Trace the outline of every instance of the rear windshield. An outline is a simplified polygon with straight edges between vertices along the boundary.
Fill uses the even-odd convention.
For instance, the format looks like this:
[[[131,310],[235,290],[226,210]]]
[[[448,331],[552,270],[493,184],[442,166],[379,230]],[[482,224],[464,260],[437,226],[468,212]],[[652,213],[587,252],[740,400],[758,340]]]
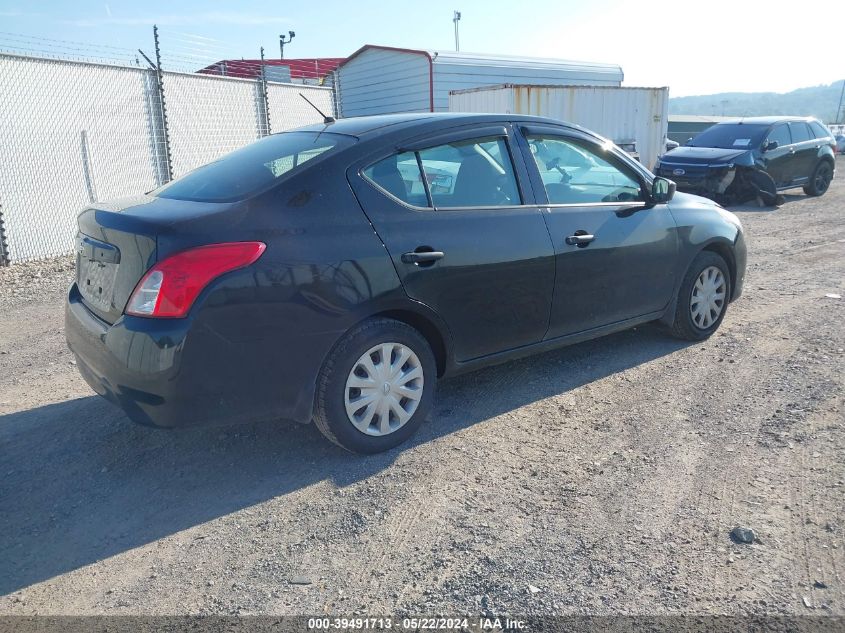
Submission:
[[[732,124],[717,124],[702,132],[688,144],[694,147],[702,147],[732,149],[750,149],[759,147],[768,128],[768,125],[730,123]]]
[[[305,132],[291,132],[269,136],[226,155],[216,161],[198,168],[159,189],[154,195],[164,198],[211,202],[222,202],[240,200],[267,188],[283,175],[294,172],[304,164],[355,142],[355,138],[329,133]]]

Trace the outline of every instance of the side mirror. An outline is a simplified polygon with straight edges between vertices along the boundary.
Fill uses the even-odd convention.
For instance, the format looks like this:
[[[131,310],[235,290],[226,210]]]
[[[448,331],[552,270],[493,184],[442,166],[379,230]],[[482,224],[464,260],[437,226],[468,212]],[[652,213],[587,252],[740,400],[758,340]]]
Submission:
[[[763,146],[763,151],[770,151],[778,148],[780,146],[779,145],[778,141],[769,141]]]
[[[651,195],[651,199],[654,204],[662,204],[671,201],[676,191],[676,184],[672,181],[661,177],[657,177],[652,181]]]

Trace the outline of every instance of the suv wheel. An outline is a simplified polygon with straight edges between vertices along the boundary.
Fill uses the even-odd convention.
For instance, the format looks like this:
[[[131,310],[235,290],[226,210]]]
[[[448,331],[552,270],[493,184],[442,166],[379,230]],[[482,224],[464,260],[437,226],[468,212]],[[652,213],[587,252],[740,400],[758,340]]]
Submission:
[[[437,375],[435,358],[425,338],[410,325],[390,319],[378,318],[364,322],[346,334],[331,352],[318,377],[314,419],[318,428],[329,440],[350,451],[358,453],[376,453],[395,447],[409,438],[421,425],[433,403]]]
[[[808,184],[803,189],[806,194],[812,196],[821,196],[827,191],[833,177],[833,169],[828,161],[822,160],[815,168]]]
[[[672,334],[678,338],[695,341],[705,340],[716,331],[724,318],[731,291],[729,269],[723,258],[711,251],[702,251],[695,258],[686,273],[679,290],[674,319],[670,329]]]

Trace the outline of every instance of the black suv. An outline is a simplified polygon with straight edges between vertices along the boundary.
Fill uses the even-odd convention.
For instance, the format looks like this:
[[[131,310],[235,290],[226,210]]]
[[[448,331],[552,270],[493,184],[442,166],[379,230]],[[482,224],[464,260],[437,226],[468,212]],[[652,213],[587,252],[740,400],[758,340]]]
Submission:
[[[683,146],[666,153],[656,164],[655,173],[675,181],[679,190],[700,194],[724,202],[741,202],[760,195],[766,203],[772,203],[777,192],[801,186],[808,195],[819,196],[826,192],[834,175],[836,142],[832,133],[818,121],[809,117],[747,117],[736,121],[719,123],[706,130]]]

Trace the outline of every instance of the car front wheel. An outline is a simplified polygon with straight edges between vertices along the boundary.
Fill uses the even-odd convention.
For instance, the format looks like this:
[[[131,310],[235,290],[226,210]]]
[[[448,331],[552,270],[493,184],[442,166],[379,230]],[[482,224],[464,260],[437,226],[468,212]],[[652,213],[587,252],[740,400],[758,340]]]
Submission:
[[[816,167],[810,179],[810,182],[804,187],[804,191],[807,195],[814,196],[820,196],[824,194],[829,187],[833,177],[833,168],[827,160],[822,160]]]
[[[724,318],[731,293],[729,269],[723,258],[712,251],[702,251],[694,259],[686,273],[679,289],[674,318],[670,328],[672,334],[678,338],[695,341],[704,340],[714,333]]]
[[[378,453],[392,448],[407,440],[419,427],[432,407],[437,377],[436,362],[428,342],[417,330],[406,324],[392,319],[376,318],[364,322],[346,334],[329,355],[318,377],[314,421],[321,432],[330,440],[348,450],[358,453]]]

